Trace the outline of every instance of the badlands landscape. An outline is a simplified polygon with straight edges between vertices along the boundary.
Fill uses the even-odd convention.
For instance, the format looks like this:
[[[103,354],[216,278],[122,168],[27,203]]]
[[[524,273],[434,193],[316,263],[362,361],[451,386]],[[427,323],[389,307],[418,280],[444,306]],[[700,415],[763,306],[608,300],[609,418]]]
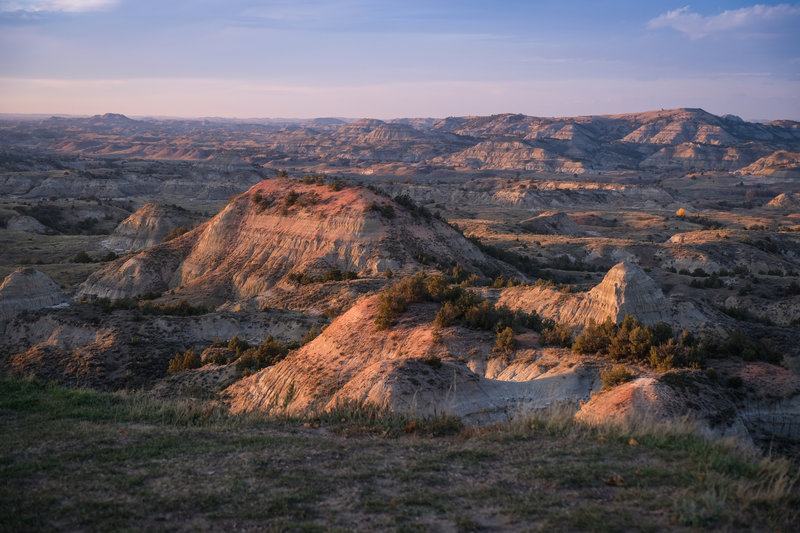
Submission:
[[[2,516],[11,529],[164,529],[637,530],[697,529],[791,531],[800,524],[797,461],[800,439],[800,122],[754,123],[693,108],[617,115],[546,118],[512,114],[438,119],[191,120],[135,119],[113,113],[89,117],[0,116],[0,371],[3,377],[0,416],[4,426]],[[76,473],[78,490],[64,486]]]

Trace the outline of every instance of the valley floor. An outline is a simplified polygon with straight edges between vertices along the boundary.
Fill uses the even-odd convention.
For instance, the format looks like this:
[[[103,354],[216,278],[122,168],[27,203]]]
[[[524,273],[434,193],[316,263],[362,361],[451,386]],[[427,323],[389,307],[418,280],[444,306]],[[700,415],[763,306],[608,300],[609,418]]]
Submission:
[[[38,381],[0,380],[0,531],[59,530],[248,530],[555,531],[656,531],[669,530],[792,531],[800,525],[800,493],[797,486],[798,466],[785,459],[764,459],[689,435],[687,427],[587,428],[569,421],[566,417],[531,418],[489,428],[465,428],[456,420],[445,418],[414,420],[403,415],[379,414],[364,408],[345,408],[316,419],[234,417],[204,400],[159,402],[137,393],[105,393],[69,390]]]

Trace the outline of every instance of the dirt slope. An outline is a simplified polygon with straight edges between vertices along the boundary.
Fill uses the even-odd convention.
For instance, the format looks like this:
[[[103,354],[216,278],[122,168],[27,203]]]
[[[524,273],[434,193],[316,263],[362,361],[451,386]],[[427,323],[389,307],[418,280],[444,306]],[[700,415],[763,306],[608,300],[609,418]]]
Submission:
[[[234,412],[258,411],[298,413],[329,409],[339,403],[349,401],[366,402],[392,410],[425,414],[448,412],[473,420],[489,421],[507,418],[519,409],[540,408],[561,401],[573,403],[589,398],[590,391],[600,388],[596,367],[591,361],[575,362],[566,351],[546,364],[538,364],[545,355],[539,350],[521,351],[516,359],[506,364],[491,353],[494,335],[458,327],[435,330],[432,322],[438,309],[438,304],[414,304],[395,326],[385,331],[377,331],[374,324],[379,298],[372,296],[363,299],[349,311],[334,321],[320,336],[279,363],[233,385],[227,391],[229,401]]]

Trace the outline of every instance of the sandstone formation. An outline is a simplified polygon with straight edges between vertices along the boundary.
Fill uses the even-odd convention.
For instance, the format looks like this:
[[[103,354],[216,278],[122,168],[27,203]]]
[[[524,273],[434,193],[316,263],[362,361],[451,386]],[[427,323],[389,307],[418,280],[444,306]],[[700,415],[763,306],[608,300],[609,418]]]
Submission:
[[[374,322],[377,311],[378,297],[365,297],[349,311],[335,320],[321,335],[280,362],[234,384],[226,392],[233,412],[306,413],[329,409],[340,403],[363,402],[392,410],[425,415],[444,412],[458,415],[472,421],[488,421],[505,420],[524,409],[541,409],[561,401],[575,405],[599,387],[597,372],[590,363],[570,361],[568,356],[543,367],[536,364],[534,355],[518,364],[505,365],[490,356],[493,336],[459,327],[435,332],[433,322],[438,306],[434,304],[413,304],[397,325],[386,331],[377,331]]]
[[[563,293],[552,287],[517,287],[505,289],[497,303],[513,309],[519,309],[529,312],[534,311],[545,317],[574,326],[583,327],[591,320],[601,322],[610,317],[614,322],[619,322],[627,315],[633,315],[647,325],[660,321],[674,321],[670,311],[671,305],[655,282],[636,264],[625,262],[616,265],[607,273],[602,282],[586,293]]]
[[[0,286],[0,321],[7,321],[22,311],[39,309],[54,306],[65,302],[66,298],[58,285],[51,280],[48,276],[33,268],[21,268],[8,275]]]
[[[214,218],[175,240],[155,246],[131,257],[119,259],[91,276],[80,288],[79,295],[118,298],[147,292],[172,290],[175,295],[190,295],[193,299],[221,303],[225,301],[264,296],[275,286],[292,287],[314,281],[324,281],[326,273],[353,271],[360,277],[379,277],[387,271],[409,274],[426,265],[441,264],[450,269],[457,264],[473,273],[511,272],[510,267],[488,258],[470,242],[445,223],[429,215],[408,209],[367,189],[348,187],[341,190],[285,179],[265,180],[234,199]]]
[[[775,152],[760,158],[747,166],[737,170],[736,173],[742,175],[755,175],[786,179],[793,179],[800,178],[800,151],[792,151],[779,150]]]
[[[567,214],[562,212],[549,211],[522,221],[518,224],[530,232],[537,234],[570,235],[580,236],[586,233]]]
[[[199,216],[177,206],[150,203],[143,206],[119,224],[112,234],[103,241],[103,246],[119,254],[137,251],[162,243],[170,233],[182,227],[187,230],[194,226],[199,220]]]
[[[800,194],[781,193],[766,204],[767,207],[786,209],[796,209],[800,208]]]

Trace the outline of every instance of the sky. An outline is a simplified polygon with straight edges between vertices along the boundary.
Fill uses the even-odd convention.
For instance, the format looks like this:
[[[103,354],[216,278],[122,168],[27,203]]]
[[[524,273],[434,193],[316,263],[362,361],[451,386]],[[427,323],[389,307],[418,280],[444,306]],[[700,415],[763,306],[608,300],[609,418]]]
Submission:
[[[219,117],[369,117],[376,118],[465,116],[515,112],[538,116],[565,116],[620,113],[679,107],[700,107],[716,114],[734,114],[749,120],[800,119],[800,3],[694,0],[648,0],[493,0],[400,0],[0,0],[0,113],[82,114],[123,113],[130,116]]]

